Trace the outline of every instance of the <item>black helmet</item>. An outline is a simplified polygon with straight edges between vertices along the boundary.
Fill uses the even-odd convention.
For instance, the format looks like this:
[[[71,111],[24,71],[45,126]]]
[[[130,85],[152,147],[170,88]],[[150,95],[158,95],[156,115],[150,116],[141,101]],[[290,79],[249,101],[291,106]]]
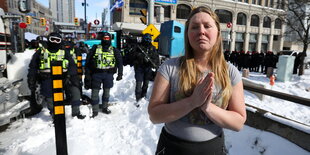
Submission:
[[[101,35],[101,42],[102,46],[110,46],[111,44],[111,34],[107,32],[103,32]]]
[[[142,38],[142,42],[145,43],[150,44],[152,42],[152,38],[151,34],[147,33],[145,34],[144,34]]]
[[[47,38],[48,51],[49,49],[52,52],[56,52],[60,49],[62,41],[62,38],[60,34],[55,32],[53,32],[49,34]]]

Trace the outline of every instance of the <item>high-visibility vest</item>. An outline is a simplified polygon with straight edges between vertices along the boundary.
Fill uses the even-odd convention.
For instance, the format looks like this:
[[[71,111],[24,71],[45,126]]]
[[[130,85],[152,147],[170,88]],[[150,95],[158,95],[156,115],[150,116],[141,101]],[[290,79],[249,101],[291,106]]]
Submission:
[[[65,58],[65,51],[63,50],[59,50],[55,53],[53,53],[49,51],[46,49],[42,48],[41,51],[40,64],[40,68],[38,69],[43,70],[50,69],[51,67],[51,61],[62,61],[62,65],[63,69],[67,69],[68,67],[68,63],[70,62],[66,59]]]
[[[75,64],[77,64],[77,56],[75,52],[75,49],[74,48],[70,50],[70,56],[71,54],[73,61],[74,59]]]
[[[103,50],[101,45],[98,45],[96,51],[94,55],[94,59],[96,60],[96,68],[99,69],[108,69],[113,68],[115,67],[116,59],[115,61],[113,46],[110,46],[108,49],[108,51],[103,51]]]

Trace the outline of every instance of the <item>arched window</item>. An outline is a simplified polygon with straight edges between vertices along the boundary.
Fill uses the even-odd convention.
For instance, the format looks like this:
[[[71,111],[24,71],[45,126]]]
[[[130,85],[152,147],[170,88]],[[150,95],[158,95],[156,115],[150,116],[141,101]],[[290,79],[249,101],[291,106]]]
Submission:
[[[271,26],[271,19],[267,16],[265,16],[263,22],[263,27],[268,28],[272,27]]]
[[[181,4],[177,6],[177,12],[176,17],[180,19],[187,19],[187,18],[191,11],[191,9],[188,5],[182,4]]]
[[[237,25],[246,25],[247,19],[246,20],[246,15],[243,13],[238,13],[237,18]]]
[[[281,19],[277,18],[275,21],[275,28],[277,29],[281,29],[282,25],[282,23]]]
[[[254,26],[258,27],[259,25],[259,16],[257,15],[252,15],[251,18],[251,24],[249,25]]]
[[[220,21],[220,23],[225,23],[232,22],[232,13],[230,11],[224,10],[218,9],[220,10],[216,10],[215,12],[218,16]]]
[[[132,15],[141,15],[140,10],[143,9],[147,9],[148,7],[148,3],[144,0],[130,0],[129,5],[130,11],[129,9],[129,14]]]

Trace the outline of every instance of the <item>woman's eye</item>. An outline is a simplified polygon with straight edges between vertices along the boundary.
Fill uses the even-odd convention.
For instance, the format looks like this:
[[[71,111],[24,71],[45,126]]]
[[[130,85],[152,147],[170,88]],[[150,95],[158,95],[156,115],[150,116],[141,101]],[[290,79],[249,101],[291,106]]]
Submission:
[[[206,25],[203,27],[207,28],[211,28],[213,26],[209,25]]]

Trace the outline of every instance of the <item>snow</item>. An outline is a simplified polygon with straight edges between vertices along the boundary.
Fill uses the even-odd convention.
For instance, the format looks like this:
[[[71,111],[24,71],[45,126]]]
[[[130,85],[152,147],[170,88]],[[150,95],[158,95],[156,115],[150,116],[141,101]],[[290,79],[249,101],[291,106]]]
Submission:
[[[81,112],[87,116],[84,120],[71,117],[71,110],[70,106],[66,106],[65,112],[66,118],[66,126],[68,154],[73,155],[100,155],[104,154],[109,155],[150,155],[154,154],[161,129],[164,124],[151,124],[147,111],[147,107],[152,88],[152,81],[149,85],[149,90],[146,98],[141,100],[139,109],[134,106],[135,98],[134,93],[135,83],[133,67],[125,66],[123,80],[119,81],[114,81],[114,86],[111,90],[110,102],[113,103],[110,107],[112,113],[108,115],[101,113],[95,118],[90,118],[91,112],[91,105],[81,105]],[[17,120],[10,125],[7,130],[0,133],[0,154],[7,155],[52,155],[56,154],[55,138],[55,130],[48,110],[45,107],[42,112],[31,118]],[[309,152],[301,148],[295,144],[283,138],[272,133],[256,129],[245,125],[241,131],[237,132],[225,129],[225,143],[230,155],[273,155],[277,154],[286,155],[296,154],[301,155],[309,155]],[[245,90],[245,99],[246,103],[258,107],[303,123],[310,126],[310,108],[302,105],[266,96],[265,100],[261,101],[254,95]],[[306,74],[299,77],[294,75],[290,82],[276,82],[272,89],[291,94],[309,98],[309,93],[305,89],[310,88],[310,70],[306,70]],[[269,79],[264,75],[251,72],[249,79],[265,85],[269,88]],[[91,90],[84,90],[85,95],[90,96]]]

